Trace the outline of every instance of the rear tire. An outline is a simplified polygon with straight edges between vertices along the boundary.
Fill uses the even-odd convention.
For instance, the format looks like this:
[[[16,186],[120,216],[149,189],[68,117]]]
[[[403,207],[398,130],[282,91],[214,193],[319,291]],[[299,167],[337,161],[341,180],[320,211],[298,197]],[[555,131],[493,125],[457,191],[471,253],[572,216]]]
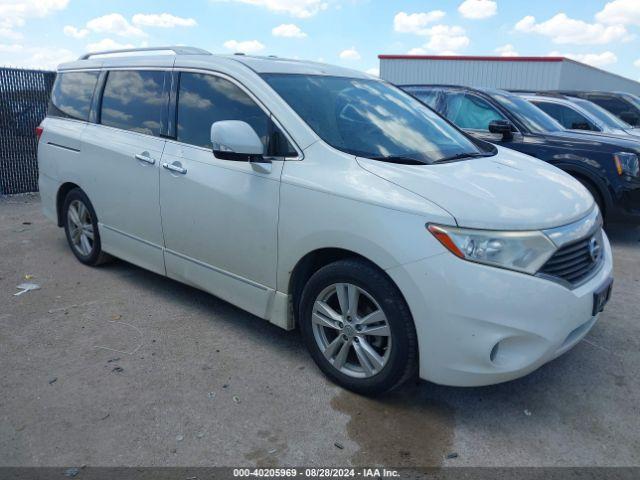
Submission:
[[[395,284],[380,270],[367,262],[356,259],[339,260],[322,268],[312,275],[303,290],[299,307],[300,328],[305,343],[312,357],[318,366],[332,381],[345,388],[364,395],[375,395],[396,389],[417,373],[418,347],[414,324],[408,306]]]
[[[72,251],[76,257],[81,263],[92,266],[96,266],[113,259],[101,250],[101,243],[96,213],[87,195],[80,188],[74,188],[68,192],[63,205],[63,219],[65,232],[67,240]]]

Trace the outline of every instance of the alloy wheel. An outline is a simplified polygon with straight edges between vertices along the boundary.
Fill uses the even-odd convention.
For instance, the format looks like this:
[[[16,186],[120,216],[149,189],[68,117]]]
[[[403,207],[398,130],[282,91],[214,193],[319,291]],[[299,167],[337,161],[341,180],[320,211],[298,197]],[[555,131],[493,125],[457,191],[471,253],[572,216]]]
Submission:
[[[83,202],[79,200],[73,200],[69,205],[67,216],[69,236],[73,247],[79,254],[85,257],[90,255],[93,249],[94,241],[94,231],[92,218],[89,210]]]
[[[331,365],[343,374],[356,378],[369,378],[379,373],[388,362],[392,344],[391,330],[386,316],[381,307],[371,295],[356,285],[348,283],[336,283],[327,287],[319,294],[314,303],[312,313],[312,327],[315,340],[320,350]]]

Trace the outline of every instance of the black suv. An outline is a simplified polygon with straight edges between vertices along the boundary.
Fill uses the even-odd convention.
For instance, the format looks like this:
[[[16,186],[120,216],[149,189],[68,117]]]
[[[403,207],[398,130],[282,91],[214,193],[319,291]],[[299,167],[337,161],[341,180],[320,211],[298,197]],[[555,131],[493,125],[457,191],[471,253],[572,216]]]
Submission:
[[[585,133],[568,131],[541,110],[514,94],[502,90],[473,88],[458,86],[440,86],[409,85],[400,87],[426,104],[463,130],[475,137],[521,152],[548,162],[565,171],[581,182],[591,193],[608,221],[627,221],[640,224],[640,142],[602,134],[596,136]]]
[[[580,91],[559,91],[556,93],[582,98],[590,101],[598,105],[612,113],[627,123],[636,127],[640,126],[640,98],[632,94],[621,92]]]

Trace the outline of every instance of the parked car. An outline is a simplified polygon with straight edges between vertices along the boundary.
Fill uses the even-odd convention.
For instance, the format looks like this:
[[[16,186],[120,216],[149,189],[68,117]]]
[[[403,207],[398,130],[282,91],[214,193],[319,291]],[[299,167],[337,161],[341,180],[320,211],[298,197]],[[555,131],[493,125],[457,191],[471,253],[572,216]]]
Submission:
[[[585,131],[604,134],[640,137],[640,128],[635,128],[621,120],[606,110],[591,102],[580,98],[563,96],[559,94],[521,94],[521,96],[542,110],[561,124],[565,129]]]
[[[472,88],[459,86],[427,86],[418,85],[401,87],[430,106],[456,125],[477,138],[533,156],[550,163],[570,174],[584,185],[592,194],[606,218],[611,221],[640,222],[640,177],[638,157],[640,153],[640,145],[637,141],[616,136],[596,135],[565,130],[559,123],[518,95],[501,90]]]
[[[558,91],[558,93],[585,99],[590,101],[598,105],[612,113],[625,122],[635,127],[640,127],[640,98],[634,95],[623,92],[580,91]]]
[[[98,265],[111,255],[211,293],[281,327],[298,328],[317,366],[337,384],[368,395],[392,389],[415,376],[440,384],[470,386],[497,383],[520,377],[569,350],[588,333],[611,294],[612,254],[597,207],[587,190],[566,173],[525,155],[470,137],[400,89],[363,73],[322,64],[272,58],[212,55],[189,47],[165,47],[177,55],[86,56],[60,67],[48,115],[39,128],[40,191],[45,214],[64,229],[72,252],[82,264]]]

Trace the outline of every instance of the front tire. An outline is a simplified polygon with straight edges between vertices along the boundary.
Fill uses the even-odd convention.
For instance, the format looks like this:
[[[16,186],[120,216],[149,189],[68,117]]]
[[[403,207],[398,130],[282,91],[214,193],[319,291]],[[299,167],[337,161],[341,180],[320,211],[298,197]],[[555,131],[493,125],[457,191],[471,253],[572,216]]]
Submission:
[[[361,394],[376,395],[395,389],[415,375],[417,368],[418,348],[414,324],[408,307],[402,295],[393,283],[381,270],[363,260],[349,259],[335,262],[322,268],[312,275],[304,288],[301,298],[298,317],[303,338],[312,357],[318,366],[332,381],[345,388]]]
[[[80,188],[75,188],[68,193],[65,199],[63,207],[64,223],[64,227],[67,240],[72,251],[78,260],[82,263],[88,265],[95,266],[105,262],[112,258],[102,251],[96,213],[90,201],[85,193]]]
[[[576,178],[589,192],[592,196],[600,211],[604,219],[605,216],[605,207],[602,194],[598,189],[591,181],[585,180],[581,178]]]

